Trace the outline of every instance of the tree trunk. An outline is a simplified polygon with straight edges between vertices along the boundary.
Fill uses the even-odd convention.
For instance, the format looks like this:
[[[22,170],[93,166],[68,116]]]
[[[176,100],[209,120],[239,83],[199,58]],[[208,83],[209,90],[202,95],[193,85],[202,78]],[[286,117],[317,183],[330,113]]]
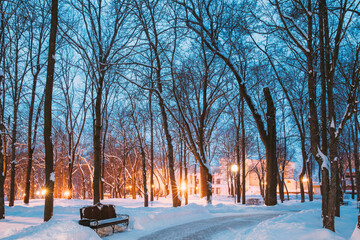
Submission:
[[[208,178],[206,174],[206,171],[204,167],[200,165],[199,167],[200,169],[200,198],[203,198],[207,196],[207,178]]]
[[[143,146],[141,146],[142,163],[142,174],[143,180],[144,196],[144,207],[148,207],[148,195],[146,175],[146,159],[145,152],[143,148]]]
[[[184,168],[185,180],[184,178],[186,188],[185,189],[184,198],[185,196],[185,205],[188,205],[188,175],[187,160],[186,153],[187,155],[186,148],[186,141],[184,141],[184,151],[183,155],[184,159]]]
[[[106,115],[105,118],[105,124],[103,123],[105,125],[105,129],[102,135],[102,152],[101,150],[102,158],[101,171],[101,175],[100,184],[101,182],[100,189],[100,197],[102,201],[104,198],[104,194],[105,190],[104,188],[105,170],[105,152],[107,133],[109,124],[108,123],[108,116]],[[105,106],[106,110],[104,112],[107,114],[107,106]]]
[[[94,131],[93,143],[94,147],[94,169],[93,192],[93,204],[96,204],[100,202],[100,198],[101,196],[100,192],[101,170],[101,132],[102,116],[101,111],[102,99],[103,77],[104,79],[103,73],[100,73],[100,76],[96,92],[95,114],[94,125],[95,130]]]
[[[153,120],[152,101],[152,95],[153,91],[149,91],[149,104],[150,122],[150,201],[153,202],[154,200],[154,128],[153,124],[154,120]]]
[[[3,10],[3,5],[0,1],[1,22],[0,20],[1,27],[0,25],[0,52],[1,50],[0,57],[0,64],[3,69],[0,75],[0,219],[5,219],[5,197],[4,188],[6,172],[6,165],[5,156],[6,152],[4,151],[5,147],[5,142],[3,142],[4,134],[5,136],[4,115],[5,98],[4,91],[5,87],[4,86],[4,67],[3,62],[4,64],[5,46],[4,40],[5,32],[4,34],[5,26],[5,14]]]
[[[179,140],[180,140],[179,157],[179,179],[180,177],[179,182],[180,189],[179,193],[180,191],[180,196],[183,196],[183,192],[182,188],[183,180],[182,181],[183,177],[183,161],[182,163],[183,159],[182,160],[183,156],[183,149],[182,151],[183,147],[183,142],[181,130],[180,128],[179,134],[180,138]]]
[[[126,198],[126,164],[127,152],[126,149],[123,150],[126,151],[124,154],[123,165],[123,196],[125,200]]]
[[[136,180],[135,173],[132,173],[132,183],[131,187],[132,199],[136,199]]]
[[[307,168],[308,184],[308,193],[310,203],[312,200],[313,202],[313,188],[312,171],[312,159],[310,156],[307,162]]]
[[[195,161],[194,168],[194,195],[198,194],[197,193],[197,177],[196,172],[197,174],[196,166],[197,166]]]
[[[173,207],[176,207],[181,206],[181,202],[179,197],[178,192],[175,175],[174,166],[174,158],[172,140],[168,126],[168,121],[166,113],[165,106],[164,102],[161,96],[159,96],[159,104],[163,121],[163,126],[166,137],[167,142],[168,154],[168,165],[170,178],[170,182],[172,194],[173,203]]]
[[[302,143],[301,149],[302,151],[302,157],[303,163],[302,170],[299,176],[300,191],[301,195],[301,202],[305,202],[305,195],[303,179],[306,172],[306,168],[307,164],[306,159],[306,153],[304,144]]]
[[[10,190],[9,207],[15,206],[14,205],[16,188],[15,190],[15,183],[16,163],[16,151],[17,131],[17,119],[18,105],[19,104],[15,103],[13,114],[13,123],[11,143],[11,175]]]
[[[241,113],[240,117],[242,133],[241,140],[241,144],[242,170],[242,204],[246,204],[246,200],[245,196],[246,190],[246,177],[245,173],[246,163],[246,156],[245,133],[244,113],[245,110],[244,105],[244,101],[242,98],[241,105]]]
[[[354,113],[354,117],[355,127],[353,133],[353,144],[354,148],[353,150],[354,156],[355,174],[356,191],[357,197],[357,201],[360,201],[360,174],[359,170],[360,164],[359,164],[358,145],[358,136],[359,124],[357,116],[357,112]]]
[[[33,81],[31,97],[28,119],[29,122],[28,127],[27,143],[28,153],[28,161],[26,174],[25,187],[25,192],[24,203],[27,204],[29,203],[30,193],[30,187],[31,175],[33,156],[34,148],[33,144],[32,133],[33,129],[32,128],[33,120],[33,116],[35,104],[36,89],[37,83],[37,74],[34,77]],[[38,64],[37,69],[37,73],[39,73],[40,71],[40,64]]]
[[[3,122],[4,118],[3,116],[4,110],[1,99],[2,96],[0,95],[0,219],[4,219],[5,217],[5,198],[4,193],[5,173],[5,158],[3,148],[5,148],[5,144],[3,142],[3,136],[5,133],[5,127]],[[1,87],[4,79],[4,76],[0,74],[0,83]],[[3,94],[3,92],[1,88],[0,94]]]
[[[240,131],[239,126],[237,126],[236,129],[236,141],[235,145],[236,149],[235,148],[236,156],[236,163],[238,167],[238,170],[235,175],[236,179],[235,178],[236,192],[236,202],[239,203],[240,203],[240,193],[241,195],[240,186]]]
[[[44,132],[45,154],[45,181],[46,191],[45,200],[44,217],[44,221],[49,221],[53,214],[53,202],[54,198],[53,194],[54,188],[54,180],[55,178],[53,170],[53,149],[51,133],[52,133],[52,100],[55,65],[56,41],[57,28],[58,22],[58,0],[52,0],[51,15],[51,24],[49,46],[47,74],[45,92],[44,115]]]
[[[277,204],[276,190],[277,182],[277,173],[278,173],[277,169],[276,146],[276,110],[270,93],[269,88],[264,88],[263,91],[264,91],[265,99],[267,103],[267,111],[266,115],[267,119],[267,138],[265,143],[266,153],[266,178],[267,186],[266,184],[265,203],[268,206],[272,206]]]

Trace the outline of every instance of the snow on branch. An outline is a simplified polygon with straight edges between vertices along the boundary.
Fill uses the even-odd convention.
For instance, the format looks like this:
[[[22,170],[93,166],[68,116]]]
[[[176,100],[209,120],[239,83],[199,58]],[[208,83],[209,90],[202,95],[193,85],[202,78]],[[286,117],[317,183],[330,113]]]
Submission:
[[[321,150],[320,150],[318,146],[318,151],[317,156],[321,158],[322,160],[322,162],[321,169],[326,168],[329,172],[330,164],[330,163],[327,156],[323,154]]]

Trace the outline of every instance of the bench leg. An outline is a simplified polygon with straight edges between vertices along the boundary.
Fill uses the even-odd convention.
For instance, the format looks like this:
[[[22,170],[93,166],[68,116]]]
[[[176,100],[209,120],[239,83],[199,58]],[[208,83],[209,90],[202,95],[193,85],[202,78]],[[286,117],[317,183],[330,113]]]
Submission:
[[[114,234],[115,229],[115,225],[110,226],[112,227],[112,231]]]

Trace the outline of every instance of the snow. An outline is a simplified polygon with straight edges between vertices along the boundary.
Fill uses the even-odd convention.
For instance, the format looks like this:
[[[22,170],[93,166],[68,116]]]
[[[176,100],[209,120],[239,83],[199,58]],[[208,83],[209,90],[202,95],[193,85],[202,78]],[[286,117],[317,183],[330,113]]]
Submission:
[[[54,172],[51,172],[50,176],[50,180],[54,182],[55,182],[55,176]]]
[[[335,128],[335,122],[333,117],[331,123],[330,128],[336,129]]]
[[[322,160],[322,162],[321,169],[325,168],[329,170],[330,166],[330,163],[326,155],[325,156],[319,148],[318,146],[318,156],[320,156]]]
[[[152,206],[147,208],[143,207],[143,199],[104,199],[102,203],[115,205],[117,213],[130,214],[129,230],[102,238],[107,240],[118,239],[136,239],[147,236],[158,231],[183,224],[190,224],[192,230],[196,232],[199,227],[195,224],[191,226],[191,222],[210,220],[214,218],[218,219],[235,217],[238,222],[244,221],[244,225],[239,224],[231,227],[221,226],[221,230],[212,235],[212,239],[272,239],[276,240],[303,239],[348,239],[352,236],[351,240],[360,239],[360,230],[354,231],[357,219],[356,201],[349,199],[349,206],[341,206],[341,218],[336,218],[336,233],[322,228],[321,211],[321,198],[317,196],[315,202],[300,203],[300,199],[295,199],[296,195],[291,195],[292,200],[270,207],[260,205],[246,206],[233,203],[233,198],[225,196],[213,196],[213,205],[207,205],[205,199],[200,199],[196,196],[189,199],[189,205],[176,208],[172,208],[172,198],[161,198],[153,202]],[[19,200],[15,202],[15,207],[6,207],[6,219],[0,221],[0,239],[70,239],[85,240],[100,239],[96,232],[77,223],[79,219],[79,209],[84,206],[92,204],[92,200],[79,200],[55,199],[54,208],[54,217],[48,222],[43,222],[44,199],[30,200],[30,205],[25,205]],[[220,224],[216,220],[214,224]]]
[[[360,238],[360,229],[356,227],[350,239],[351,240],[359,240]]]

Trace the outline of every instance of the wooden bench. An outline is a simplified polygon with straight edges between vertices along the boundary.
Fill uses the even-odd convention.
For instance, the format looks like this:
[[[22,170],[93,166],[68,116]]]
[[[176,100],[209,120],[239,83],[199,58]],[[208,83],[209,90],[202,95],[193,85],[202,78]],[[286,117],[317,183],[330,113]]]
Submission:
[[[116,214],[115,206],[110,204],[106,205],[99,203],[98,204],[81,208],[80,211],[80,216],[81,220],[79,220],[79,224],[85,226],[92,228],[96,231],[100,228],[111,226],[112,229],[113,234],[115,230],[115,226],[121,224],[123,227],[128,228],[129,222],[129,215],[125,214]]]

